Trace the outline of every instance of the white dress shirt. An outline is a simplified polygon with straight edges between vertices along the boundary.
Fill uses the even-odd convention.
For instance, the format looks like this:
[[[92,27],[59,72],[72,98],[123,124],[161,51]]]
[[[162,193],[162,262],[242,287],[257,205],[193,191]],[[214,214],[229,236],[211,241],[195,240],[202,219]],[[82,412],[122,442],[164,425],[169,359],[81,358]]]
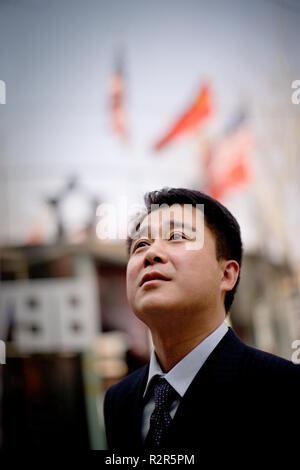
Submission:
[[[211,353],[226,333],[228,328],[225,322],[222,322],[221,325],[202,341],[167,373],[164,373],[161,368],[158,361],[154,350],[152,350],[150,362],[148,378],[144,394],[145,398],[151,382],[154,376],[159,376],[165,378],[171,386],[175,389],[179,396],[179,397],[174,400],[170,408],[170,414],[173,419],[181,400],[197,373],[201,368]],[[142,439],[145,440],[150,426],[150,417],[155,408],[154,395],[152,394],[144,406],[142,422]]]

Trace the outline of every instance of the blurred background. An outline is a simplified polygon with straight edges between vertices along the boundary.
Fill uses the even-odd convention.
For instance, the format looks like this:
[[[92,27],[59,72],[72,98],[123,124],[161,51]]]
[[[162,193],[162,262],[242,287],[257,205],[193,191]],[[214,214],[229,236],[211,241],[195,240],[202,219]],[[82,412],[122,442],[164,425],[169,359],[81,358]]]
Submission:
[[[133,315],[126,300],[125,277],[127,257],[123,233],[130,213],[143,199],[144,192],[165,186],[182,187],[204,190],[224,203],[240,221],[245,251],[241,282],[229,321],[239,336],[249,344],[290,359],[295,352],[293,346],[300,337],[300,216],[300,91],[300,57],[299,53],[300,5],[297,0],[209,0],[154,0],[150,2],[133,0],[0,0],[0,340],[0,444],[3,449],[22,448],[105,449],[102,409],[103,397],[108,386],[147,362],[151,346],[148,331]],[[103,236],[98,229],[102,207],[116,208],[116,212],[107,215],[118,228],[116,237]]]

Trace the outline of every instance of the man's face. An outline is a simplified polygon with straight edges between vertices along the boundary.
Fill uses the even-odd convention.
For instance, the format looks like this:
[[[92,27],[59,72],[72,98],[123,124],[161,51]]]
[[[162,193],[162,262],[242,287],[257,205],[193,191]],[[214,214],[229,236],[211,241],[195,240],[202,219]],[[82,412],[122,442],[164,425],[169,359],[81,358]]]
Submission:
[[[141,320],[150,325],[152,321],[156,321],[157,316],[172,318],[177,314],[182,317],[212,311],[218,307],[221,300],[222,263],[216,259],[216,245],[214,235],[209,228],[205,226],[199,227],[199,220],[203,220],[200,209],[187,205],[177,205],[159,209],[149,214],[141,224],[138,237],[132,243],[130,256],[127,267],[127,296],[132,309]],[[199,240],[195,239],[195,228],[204,231],[204,245],[199,249]],[[194,243],[196,249],[191,249]]]

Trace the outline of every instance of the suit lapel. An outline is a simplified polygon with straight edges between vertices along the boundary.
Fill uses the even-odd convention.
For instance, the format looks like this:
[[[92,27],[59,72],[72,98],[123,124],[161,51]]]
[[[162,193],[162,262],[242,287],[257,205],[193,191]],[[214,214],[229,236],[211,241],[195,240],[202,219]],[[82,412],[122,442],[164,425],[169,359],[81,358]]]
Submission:
[[[195,423],[199,424],[211,419],[219,413],[218,404],[226,411],[226,407],[223,402],[235,389],[236,380],[239,375],[245,345],[244,345],[230,328],[210,355],[193,380],[181,401],[172,423],[169,436],[170,446],[178,434],[183,435],[183,429],[189,429],[189,427],[193,427],[191,423],[195,418]]]
[[[130,381],[130,385],[123,394],[123,403],[122,407],[125,411],[125,416],[123,415],[124,428],[122,430],[122,440],[126,447],[142,447],[141,433],[143,404],[143,395],[147,380],[149,367],[149,364],[136,373],[135,379]]]

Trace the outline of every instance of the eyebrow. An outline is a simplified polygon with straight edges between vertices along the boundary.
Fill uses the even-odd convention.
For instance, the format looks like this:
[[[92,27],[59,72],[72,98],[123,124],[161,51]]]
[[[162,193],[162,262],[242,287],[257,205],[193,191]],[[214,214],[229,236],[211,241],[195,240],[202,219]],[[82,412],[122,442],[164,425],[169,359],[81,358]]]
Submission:
[[[187,223],[182,223],[182,221],[175,220],[171,220],[164,223],[163,224],[163,228],[169,227],[170,229],[171,230],[175,228],[184,228],[195,232],[195,228],[190,224],[186,222]],[[136,240],[142,236],[149,233],[149,227],[151,231],[151,227],[150,227],[146,225],[137,231],[137,235],[135,239]]]

